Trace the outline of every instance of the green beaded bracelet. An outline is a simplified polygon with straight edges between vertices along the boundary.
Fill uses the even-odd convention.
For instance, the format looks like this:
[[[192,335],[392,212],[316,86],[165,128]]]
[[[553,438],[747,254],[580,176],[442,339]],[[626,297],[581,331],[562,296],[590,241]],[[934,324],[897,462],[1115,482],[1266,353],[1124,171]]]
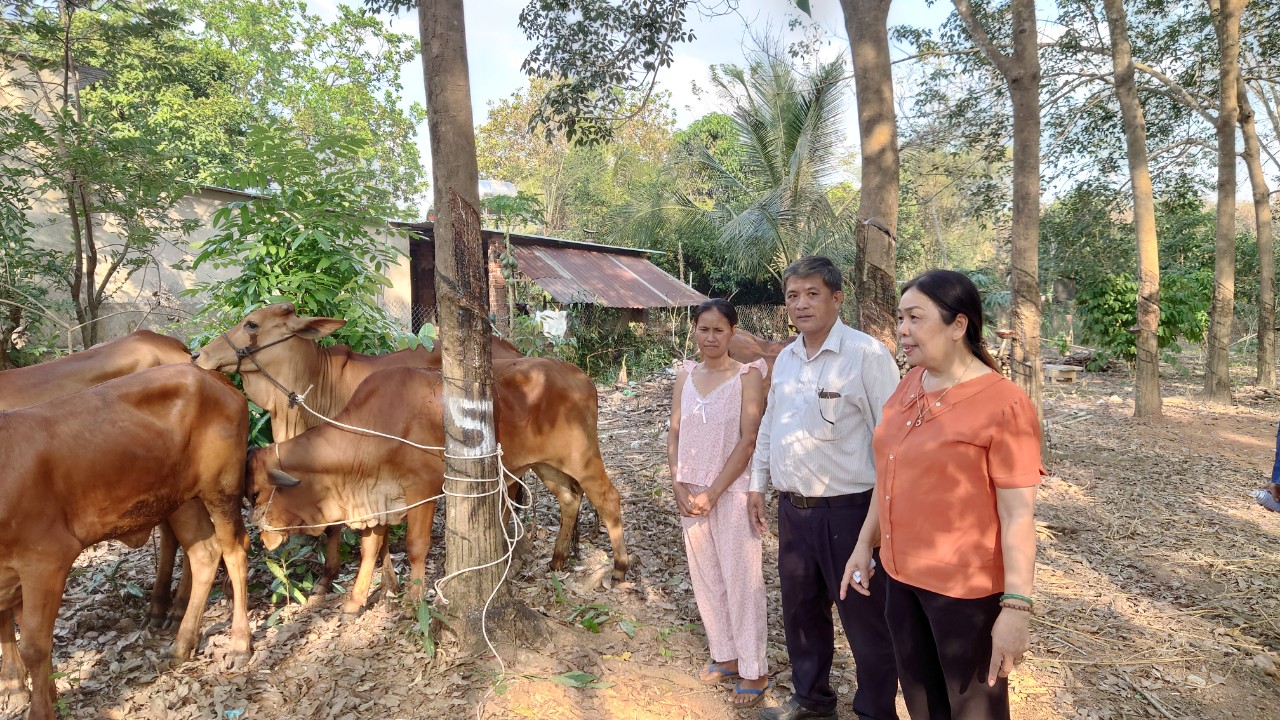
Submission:
[[[1009,593],[1001,594],[1000,601],[1008,599],[1019,600],[1027,603],[1029,606],[1034,607],[1034,602],[1031,598],[1021,595]]]

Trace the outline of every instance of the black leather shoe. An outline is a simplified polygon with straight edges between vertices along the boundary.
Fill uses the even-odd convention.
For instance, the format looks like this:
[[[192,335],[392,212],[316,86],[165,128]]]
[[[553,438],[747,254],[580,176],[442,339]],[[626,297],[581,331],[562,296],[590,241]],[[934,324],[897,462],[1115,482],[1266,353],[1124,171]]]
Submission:
[[[781,705],[763,710],[760,715],[760,720],[838,720],[838,711],[834,709],[823,712],[811,710],[804,707],[793,696]]]

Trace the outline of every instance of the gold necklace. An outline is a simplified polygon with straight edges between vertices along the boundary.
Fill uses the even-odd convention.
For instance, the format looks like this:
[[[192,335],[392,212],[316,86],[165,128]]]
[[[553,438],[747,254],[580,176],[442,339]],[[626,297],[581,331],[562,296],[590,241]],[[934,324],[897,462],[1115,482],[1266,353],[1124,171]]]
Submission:
[[[925,411],[928,406],[926,400],[926,392],[923,385],[924,377],[928,371],[926,370],[921,374],[920,388],[916,398],[916,402],[917,416],[913,424],[916,427],[920,427],[924,418]],[[975,356],[972,355],[961,374],[952,384],[945,388],[935,402],[934,406],[940,406],[943,399],[949,391],[962,381],[967,374],[974,360]]]

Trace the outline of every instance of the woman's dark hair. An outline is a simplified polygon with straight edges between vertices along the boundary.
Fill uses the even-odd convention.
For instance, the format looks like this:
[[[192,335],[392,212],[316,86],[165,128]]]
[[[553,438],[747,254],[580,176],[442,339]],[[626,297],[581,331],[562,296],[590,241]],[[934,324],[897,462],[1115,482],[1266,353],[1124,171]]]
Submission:
[[[738,315],[736,310],[730,302],[722,298],[712,298],[702,303],[696,307],[692,314],[692,319],[695,326],[700,315],[709,310],[714,310],[721,314],[729,323],[731,327],[736,327],[738,323]]]
[[[988,366],[999,372],[999,366],[986,347],[983,338],[983,314],[980,294],[975,284],[965,275],[956,271],[936,269],[926,272],[907,282],[902,289],[902,293],[914,289],[926,296],[939,307],[944,323],[951,325],[960,314],[967,318],[965,341],[971,353]]]

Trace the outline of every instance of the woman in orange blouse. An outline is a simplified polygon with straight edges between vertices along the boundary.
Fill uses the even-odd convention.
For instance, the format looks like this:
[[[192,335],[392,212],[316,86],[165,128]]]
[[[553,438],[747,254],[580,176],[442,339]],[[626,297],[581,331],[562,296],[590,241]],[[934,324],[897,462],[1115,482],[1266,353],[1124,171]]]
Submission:
[[[886,613],[908,713],[916,720],[997,720],[1009,718],[1007,676],[1028,650],[1036,544],[1033,507],[1041,475],[1040,428],[1033,405],[1016,385],[1002,376],[982,341],[982,309],[977,287],[962,273],[933,269],[906,284],[898,309],[900,345],[911,368],[887,403],[873,441],[877,471],[876,496],[847,565],[841,589],[867,593],[873,571],[872,549],[877,546],[887,575]]]

